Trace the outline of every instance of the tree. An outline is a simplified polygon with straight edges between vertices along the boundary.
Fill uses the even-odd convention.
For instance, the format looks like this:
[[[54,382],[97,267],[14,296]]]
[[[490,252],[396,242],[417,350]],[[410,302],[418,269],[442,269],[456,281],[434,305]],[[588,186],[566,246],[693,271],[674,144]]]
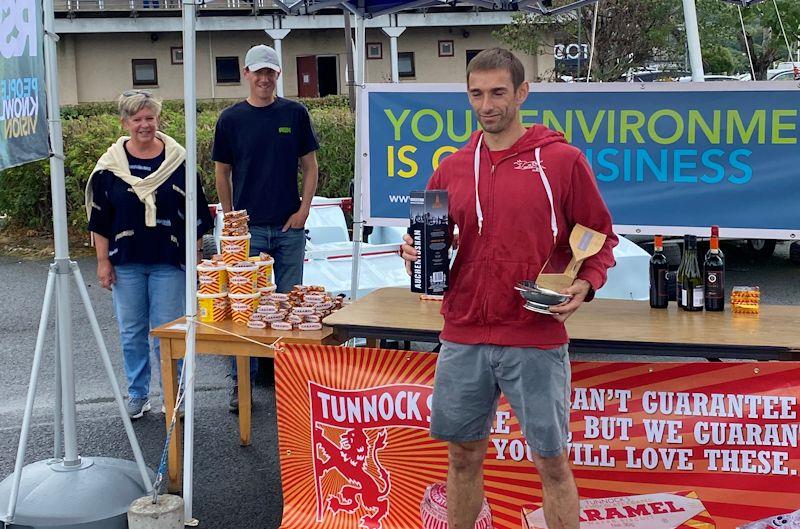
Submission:
[[[741,29],[736,7],[729,3],[718,0],[696,0],[699,30],[704,69],[707,73],[724,74],[750,72],[747,57],[741,45]]]
[[[698,20],[704,57],[704,64],[709,65],[720,64],[720,48],[728,48],[738,64],[738,70],[750,71],[750,66],[746,51],[749,46],[757,79],[765,80],[768,69],[778,60],[788,60],[791,54],[786,45],[786,39],[794,51],[800,38],[800,3],[795,0],[769,0],[740,9],[746,30],[743,35],[738,6],[718,0],[697,0]],[[788,38],[784,38],[781,27],[782,20]],[[705,59],[706,55],[710,56],[707,64]],[[779,11],[781,20],[777,18]]]
[[[734,53],[731,48],[719,45],[703,45],[702,50],[703,65],[705,73],[726,74],[738,73],[742,68],[743,62]]]
[[[645,67],[657,62],[683,63],[686,55],[686,41],[681,0],[600,0],[596,33],[594,62],[591,75],[594,80],[607,81],[619,79],[628,69]],[[800,35],[800,0],[769,0],[741,9],[747,36],[742,34],[737,6],[721,0],[696,0],[700,37],[705,69],[710,73],[750,71],[745,47],[750,47],[757,79],[764,79],[768,68],[777,60],[787,60],[789,56],[775,7],[776,3],[790,44],[796,51]],[[495,33],[497,38],[514,49],[530,54],[552,54],[554,34],[575,43],[579,27],[583,36],[591,34],[595,6],[587,7],[554,17],[521,13],[513,15],[511,23]],[[555,8],[573,0],[554,0]]]
[[[673,26],[664,22],[681,16],[682,10],[680,0],[600,0],[595,41],[595,51],[591,76],[593,80],[606,81],[617,80],[631,68],[644,67],[657,60],[666,61],[682,59],[684,53],[676,46]],[[571,42],[576,42],[579,25],[582,35],[591,36],[595,7],[591,6],[559,16],[552,17],[526,13],[514,14],[511,23],[495,33],[495,37],[514,49],[530,54],[552,53],[552,35],[561,34]]]
[[[742,46],[746,45],[750,47],[756,79],[766,79],[767,71],[775,61],[796,59],[796,52],[800,38],[800,3],[796,0],[768,0],[741,10],[745,23],[746,34],[739,33]],[[782,32],[780,22],[783,23],[790,49],[787,50],[786,40]]]

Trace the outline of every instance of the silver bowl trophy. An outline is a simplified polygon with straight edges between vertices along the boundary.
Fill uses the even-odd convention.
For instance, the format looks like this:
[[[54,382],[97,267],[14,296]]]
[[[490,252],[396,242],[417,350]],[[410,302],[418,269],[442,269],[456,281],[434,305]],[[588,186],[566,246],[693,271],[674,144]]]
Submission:
[[[583,262],[588,258],[598,253],[602,248],[607,236],[601,233],[576,223],[570,235],[569,241],[572,254],[572,258],[563,273],[540,273],[535,281],[525,280],[518,282],[514,287],[520,294],[525,301],[524,308],[537,313],[551,315],[550,307],[563,303],[569,300],[571,296],[559,293],[573,284]]]

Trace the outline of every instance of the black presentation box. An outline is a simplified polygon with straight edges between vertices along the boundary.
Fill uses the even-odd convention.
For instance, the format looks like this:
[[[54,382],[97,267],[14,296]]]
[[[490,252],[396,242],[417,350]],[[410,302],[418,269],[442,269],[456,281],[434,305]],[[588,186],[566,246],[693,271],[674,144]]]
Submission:
[[[410,195],[410,224],[409,233],[414,241],[414,246],[420,253],[420,258],[412,265],[411,291],[431,295],[442,295],[448,289],[450,234],[448,219],[448,200],[447,191],[441,190],[428,190],[426,191],[412,191]]]

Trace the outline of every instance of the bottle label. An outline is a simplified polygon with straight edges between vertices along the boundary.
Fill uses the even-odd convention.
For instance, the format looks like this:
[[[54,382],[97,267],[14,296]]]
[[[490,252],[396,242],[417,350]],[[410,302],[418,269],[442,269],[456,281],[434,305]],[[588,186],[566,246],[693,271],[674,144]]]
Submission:
[[[724,299],[724,271],[705,271],[705,290],[706,296],[710,299]]]
[[[702,307],[704,304],[704,294],[702,288],[693,288],[692,305],[694,307]]]
[[[680,291],[680,297],[682,306],[686,306],[687,304],[687,290],[681,286]]]

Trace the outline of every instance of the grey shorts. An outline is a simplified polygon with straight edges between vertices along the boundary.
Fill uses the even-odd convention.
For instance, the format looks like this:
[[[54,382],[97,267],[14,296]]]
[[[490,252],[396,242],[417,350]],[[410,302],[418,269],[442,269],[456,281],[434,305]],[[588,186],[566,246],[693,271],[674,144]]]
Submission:
[[[453,442],[469,442],[487,438],[494,420],[499,396],[502,391],[509,402],[527,442],[533,451],[544,458],[560,455],[567,446],[569,427],[569,402],[571,378],[567,345],[548,350],[488,345],[467,345],[443,341],[436,367],[432,405],[430,433],[433,438]]]

